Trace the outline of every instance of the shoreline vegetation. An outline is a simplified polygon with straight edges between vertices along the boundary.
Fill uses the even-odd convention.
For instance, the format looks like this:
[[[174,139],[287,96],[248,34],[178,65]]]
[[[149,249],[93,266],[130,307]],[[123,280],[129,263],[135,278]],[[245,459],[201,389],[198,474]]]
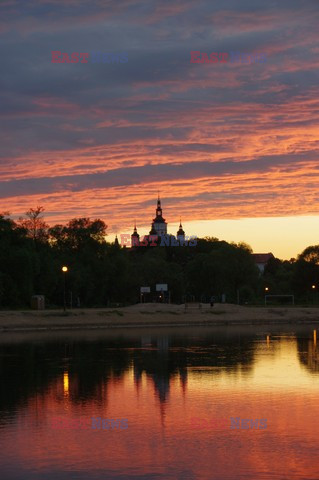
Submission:
[[[188,304],[187,309],[184,305],[144,303],[126,307],[112,308],[71,309],[65,312],[61,310],[42,310],[38,311],[22,310],[0,311],[0,332],[15,331],[24,331],[100,329],[136,328],[145,327],[175,327],[208,326],[251,325],[315,324],[319,323],[319,307],[311,306],[244,306],[229,304],[215,304],[214,308],[207,304],[193,304]]]
[[[194,312],[187,311],[187,317],[183,321],[182,312],[173,307],[161,313],[158,307],[145,313],[143,309],[138,319],[132,317],[139,311],[128,308],[111,312],[104,307],[131,306],[140,301],[162,303],[169,301],[176,305],[197,300],[216,303],[226,301],[231,305],[256,305],[264,303],[265,298],[281,297],[298,305],[319,305],[319,245],[308,246],[296,259],[280,260],[269,253],[256,256],[249,245],[242,243],[226,242],[213,237],[197,238],[196,245],[179,248],[171,245],[153,246],[150,242],[145,248],[120,246],[118,241],[106,242],[107,226],[102,219],[74,218],[64,225],[58,224],[50,227],[42,215],[44,208],[39,206],[26,212],[26,216],[14,221],[8,213],[0,213],[0,305],[2,309],[21,309],[21,315],[11,319],[19,325],[27,324],[28,317],[37,318],[36,327],[44,314],[44,326],[48,325],[49,316],[62,322],[60,314],[55,311],[36,315],[23,310],[44,302],[48,309],[63,305],[93,310],[75,310],[66,314],[64,325],[80,323],[81,317],[86,317],[85,323],[100,325],[104,315],[106,324],[113,321],[116,326],[126,321],[130,324],[150,322],[171,323],[174,317],[178,324],[192,322],[197,325],[199,321],[207,324],[218,317],[225,322],[234,320],[228,310],[201,311],[199,320]],[[131,239],[139,238],[135,226]],[[287,315],[276,310],[279,320]],[[95,310],[99,305],[104,312],[98,315]],[[251,309],[248,317],[244,313],[240,321],[250,317]],[[159,199],[157,212],[161,212]],[[273,321],[270,311],[268,321]],[[152,319],[147,316],[156,316],[157,320]]]
[[[58,224],[50,227],[42,215],[44,208],[38,205],[16,221],[10,218],[10,213],[0,213],[0,307],[4,309],[21,309],[42,299],[32,297],[43,296],[48,308],[64,305],[94,309],[98,306],[135,305],[138,301],[162,303],[169,301],[176,305],[196,299],[208,303],[213,297],[216,302],[226,301],[231,305],[256,305],[264,303],[265,297],[293,297],[295,305],[319,305],[319,245],[308,246],[297,258],[284,261],[274,257],[270,252],[263,254],[254,254],[250,246],[243,242],[229,243],[214,237],[197,238],[196,245],[179,248],[173,245],[153,246],[151,241],[145,248],[120,246],[117,239],[112,243],[106,242],[107,226],[102,219],[74,218],[64,225]],[[178,314],[172,306],[169,314],[165,309],[166,315],[175,315],[180,323]],[[118,316],[130,317],[129,310],[122,310]],[[138,237],[136,226],[130,240]],[[160,199],[156,212],[161,212]],[[206,322],[203,310],[200,318]],[[166,286],[161,294],[160,285]],[[81,317],[74,311],[73,316]]]

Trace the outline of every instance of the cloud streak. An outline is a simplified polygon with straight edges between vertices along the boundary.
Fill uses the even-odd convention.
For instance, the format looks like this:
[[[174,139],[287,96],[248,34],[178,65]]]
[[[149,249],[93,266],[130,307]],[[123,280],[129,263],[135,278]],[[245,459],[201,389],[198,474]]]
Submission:
[[[134,215],[143,218],[146,206],[151,206],[157,190],[161,191],[169,221],[176,220],[176,210],[189,220],[311,214],[319,212],[319,201],[317,192],[319,155],[318,123],[319,119],[318,81],[319,49],[317,30],[319,11],[317,1],[283,0],[256,5],[252,0],[215,2],[204,0],[198,3],[178,0],[158,2],[154,0],[118,1],[33,1],[5,0],[0,7],[1,19],[0,24],[2,71],[0,82],[0,210],[9,210],[17,216],[39,203],[44,205],[49,222],[66,220],[72,216],[101,215],[108,224],[132,225],[130,204],[134,201]],[[51,64],[51,50],[66,52],[128,52],[128,64]],[[190,64],[190,50],[205,52],[266,52],[266,64]]]

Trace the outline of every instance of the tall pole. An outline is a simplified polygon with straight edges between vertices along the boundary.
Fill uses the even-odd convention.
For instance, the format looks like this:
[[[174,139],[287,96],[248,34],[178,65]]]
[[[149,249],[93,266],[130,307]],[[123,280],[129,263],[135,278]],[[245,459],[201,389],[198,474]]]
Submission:
[[[66,311],[66,295],[65,280],[65,272],[63,275],[63,303],[64,311]]]
[[[66,310],[66,279],[65,281],[66,272],[68,271],[68,267],[67,266],[63,266],[62,268],[63,276],[63,307],[64,313]]]

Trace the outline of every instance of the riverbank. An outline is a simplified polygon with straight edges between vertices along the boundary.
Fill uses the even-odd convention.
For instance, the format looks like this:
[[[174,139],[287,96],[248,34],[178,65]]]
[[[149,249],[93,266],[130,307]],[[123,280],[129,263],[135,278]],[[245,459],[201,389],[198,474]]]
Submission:
[[[0,311],[0,332],[11,331],[94,329],[98,328],[107,329],[119,328],[176,326],[235,325],[267,325],[294,324],[319,324],[319,307],[271,307],[243,306],[227,304],[217,304],[213,307],[203,303],[200,309],[198,305],[189,305],[185,310],[185,305],[152,304],[141,304],[115,309],[108,308],[90,309],[75,309],[65,312],[58,310],[33,311],[29,310],[19,311]]]

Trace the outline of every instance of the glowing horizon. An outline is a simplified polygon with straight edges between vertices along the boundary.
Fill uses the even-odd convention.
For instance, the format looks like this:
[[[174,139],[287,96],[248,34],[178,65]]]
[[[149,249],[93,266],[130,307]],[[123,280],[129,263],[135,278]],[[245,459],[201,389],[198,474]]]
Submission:
[[[253,249],[254,253],[273,253],[275,257],[285,260],[289,260],[298,256],[306,248],[311,245],[319,244],[319,240],[315,241],[319,236],[319,216],[304,216],[300,217],[271,217],[230,219],[212,220],[196,222],[182,222],[183,228],[187,236],[195,235],[200,238],[209,237],[215,237],[221,240],[238,243],[243,242],[247,244]],[[109,232],[106,238],[107,242],[113,242],[117,233],[120,242],[120,234],[133,234],[133,225],[130,229],[126,229]],[[141,224],[140,228],[137,220],[137,231],[141,236],[148,235],[150,230],[150,225]],[[179,222],[168,223],[168,233],[176,235],[179,226]],[[291,245],[291,239],[294,234],[294,243]]]
[[[216,237],[230,241],[245,241],[256,251],[271,251],[280,258],[294,257],[309,245],[318,243],[319,198],[317,192],[319,178],[318,97],[318,7],[311,1],[301,4],[285,0],[252,8],[247,0],[240,3],[229,0],[228,7],[203,0],[200,9],[192,2],[176,0],[162,7],[156,1],[108,2],[93,1],[74,10],[74,0],[65,0],[63,4],[43,7],[34,2],[11,0],[1,5],[0,35],[6,48],[2,52],[3,79],[0,94],[1,106],[0,212],[10,211],[14,219],[38,205],[45,207],[45,218],[50,225],[80,217],[101,218],[109,226],[108,232],[130,233],[135,219],[147,234],[153,213],[158,189],[161,193],[164,215],[170,227],[182,217],[183,225],[189,233]],[[118,64],[96,63],[56,64],[51,62],[52,50],[64,52],[122,51],[128,53],[128,62]],[[236,63],[194,64],[190,63],[190,51],[226,52],[236,50],[242,52],[265,52],[268,62],[247,64]],[[72,36],[69,19],[72,10]]]

